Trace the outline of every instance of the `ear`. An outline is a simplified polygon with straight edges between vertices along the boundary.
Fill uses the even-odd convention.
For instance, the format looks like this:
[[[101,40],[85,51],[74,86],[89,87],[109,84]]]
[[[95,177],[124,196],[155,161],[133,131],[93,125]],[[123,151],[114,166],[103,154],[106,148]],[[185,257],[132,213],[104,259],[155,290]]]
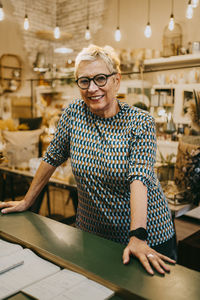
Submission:
[[[121,78],[121,74],[119,73],[118,72],[115,76],[116,90],[118,91],[120,86]]]

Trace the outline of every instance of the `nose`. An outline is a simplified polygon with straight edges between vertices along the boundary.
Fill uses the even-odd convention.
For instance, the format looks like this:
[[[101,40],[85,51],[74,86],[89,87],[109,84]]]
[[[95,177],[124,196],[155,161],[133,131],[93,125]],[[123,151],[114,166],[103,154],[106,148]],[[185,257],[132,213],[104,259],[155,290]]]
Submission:
[[[92,81],[91,79],[90,84],[88,88],[88,91],[91,92],[98,90],[98,86],[95,84],[93,80]]]

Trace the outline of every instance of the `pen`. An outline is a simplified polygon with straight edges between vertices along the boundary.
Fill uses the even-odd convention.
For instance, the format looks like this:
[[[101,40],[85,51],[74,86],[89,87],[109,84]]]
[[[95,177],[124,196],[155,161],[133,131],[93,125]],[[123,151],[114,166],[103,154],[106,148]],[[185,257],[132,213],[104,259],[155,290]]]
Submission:
[[[16,263],[5,268],[0,270],[0,274],[4,273],[13,269],[19,266],[24,264],[24,261],[19,261],[21,262]]]

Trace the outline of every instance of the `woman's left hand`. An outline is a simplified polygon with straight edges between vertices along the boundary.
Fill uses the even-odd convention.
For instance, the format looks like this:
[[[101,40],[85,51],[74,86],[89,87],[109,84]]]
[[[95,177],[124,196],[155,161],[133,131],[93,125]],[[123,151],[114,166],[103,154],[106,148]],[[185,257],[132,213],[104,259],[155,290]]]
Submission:
[[[130,256],[132,255],[139,259],[139,260],[143,266],[149,274],[154,275],[154,271],[153,271],[152,267],[159,273],[164,275],[166,271],[167,272],[171,272],[169,266],[164,262],[168,262],[174,264],[177,262],[168,257],[157,252],[148,246],[146,242],[139,239],[135,237],[131,237],[129,243],[125,249],[124,248],[123,257],[123,262],[124,264],[128,264],[130,260]]]

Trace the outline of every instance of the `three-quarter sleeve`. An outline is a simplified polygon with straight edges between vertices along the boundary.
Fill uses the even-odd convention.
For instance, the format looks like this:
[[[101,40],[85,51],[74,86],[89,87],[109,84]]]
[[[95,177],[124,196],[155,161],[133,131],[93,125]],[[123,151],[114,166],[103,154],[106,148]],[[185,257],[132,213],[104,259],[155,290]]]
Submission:
[[[130,183],[135,180],[139,180],[143,182],[144,185],[148,187],[155,188],[157,184],[157,177],[155,176],[154,167],[156,156],[156,150],[157,148],[156,139],[155,120],[149,115],[144,116],[140,119],[140,123],[135,126],[132,131],[131,143],[130,145],[129,168],[128,179]]]
[[[69,158],[70,154],[70,141],[71,121],[72,119],[70,115],[70,107],[68,107],[63,113],[58,123],[58,125],[54,136],[49,146],[48,147],[43,159],[46,162],[56,167],[60,165]]]

